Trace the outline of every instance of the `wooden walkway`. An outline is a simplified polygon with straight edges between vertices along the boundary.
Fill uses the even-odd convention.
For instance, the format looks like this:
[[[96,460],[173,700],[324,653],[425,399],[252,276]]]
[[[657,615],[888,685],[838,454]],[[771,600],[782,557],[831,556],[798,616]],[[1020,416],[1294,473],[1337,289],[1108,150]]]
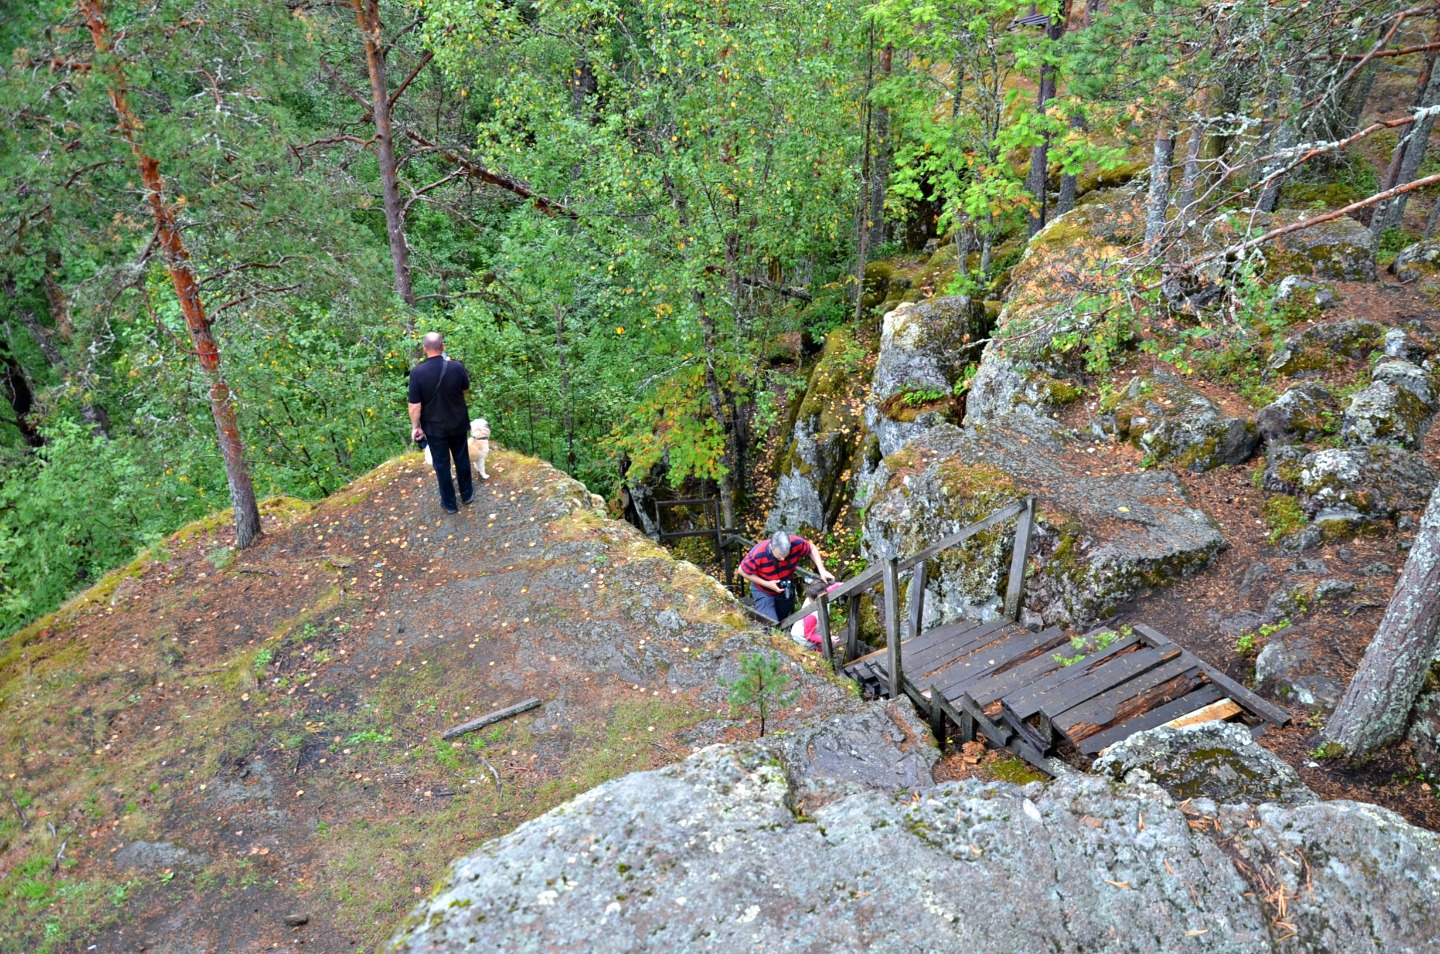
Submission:
[[[983,737],[1010,750],[1053,776],[1063,771],[1055,759],[1083,766],[1109,746],[1139,731],[1163,725],[1236,718],[1258,731],[1262,723],[1286,724],[1289,713],[1259,697],[1146,625],[1088,633],[1087,645],[1108,644],[1076,660],[1068,637],[1055,627],[1035,632],[1018,625],[1034,501],[1026,497],[951,535],[906,560],[890,559],[870,568],[780,624],[782,629],[815,612],[826,658],[876,696],[909,695],[928,717],[942,747],[954,726],[958,742]],[[945,550],[1013,518],[1017,521],[1003,619],[985,623],[963,620],[924,630],[921,625],[928,562]],[[856,659],[859,597],[870,588],[880,588],[887,647]],[[847,633],[832,651],[830,639],[830,605],[845,599],[849,607]],[[909,571],[906,613],[901,613],[900,580]]]

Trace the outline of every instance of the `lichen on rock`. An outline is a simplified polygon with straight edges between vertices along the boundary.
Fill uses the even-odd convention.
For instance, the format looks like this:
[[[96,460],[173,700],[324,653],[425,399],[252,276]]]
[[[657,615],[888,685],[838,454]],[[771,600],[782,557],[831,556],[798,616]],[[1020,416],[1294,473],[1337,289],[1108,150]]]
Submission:
[[[1119,400],[1104,418],[1113,433],[1146,452],[1156,463],[1171,463],[1197,473],[1228,464],[1237,464],[1249,459],[1258,441],[1254,424],[1244,419],[1226,416],[1211,400],[1173,374],[1163,370],[1157,370],[1147,376],[1133,378]]]

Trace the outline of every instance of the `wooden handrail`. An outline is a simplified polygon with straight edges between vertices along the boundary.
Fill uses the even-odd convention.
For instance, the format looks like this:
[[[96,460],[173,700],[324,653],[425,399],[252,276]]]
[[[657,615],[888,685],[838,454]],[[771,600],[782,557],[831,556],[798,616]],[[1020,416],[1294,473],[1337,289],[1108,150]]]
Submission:
[[[1026,507],[1025,501],[1034,498],[1025,498],[1013,502],[998,510],[981,520],[971,524],[931,545],[913,556],[900,561],[898,569],[902,572],[907,571],[919,563],[930,559],[947,549],[981,532],[1020,514]]]

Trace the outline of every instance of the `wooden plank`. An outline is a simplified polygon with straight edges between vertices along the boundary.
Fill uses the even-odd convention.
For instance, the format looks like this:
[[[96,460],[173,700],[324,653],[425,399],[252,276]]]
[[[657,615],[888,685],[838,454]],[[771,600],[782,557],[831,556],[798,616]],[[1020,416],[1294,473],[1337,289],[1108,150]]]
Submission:
[[[856,657],[858,650],[859,614],[859,595],[853,595],[847,598],[847,630],[845,642],[845,659],[852,659]]]
[[[1181,655],[1178,647],[1154,649],[1146,647],[1134,648],[1133,644],[1127,651],[1098,654],[1096,659],[1083,661],[1065,669],[1079,671],[1073,677],[1060,672],[1052,676],[1044,687],[1032,687],[1007,697],[1004,701],[1019,719],[1027,719],[1043,711],[1055,715],[1139,673]]]
[[[1041,654],[1046,654],[1069,641],[1057,627],[1036,634],[1022,629],[1007,638],[954,661],[944,668],[935,671],[928,676],[941,685],[948,697],[954,698],[960,694],[969,694],[969,686],[992,674],[1028,661]]]
[[[1229,696],[1255,714],[1278,726],[1284,726],[1292,720],[1288,711],[1263,699],[1223,673],[1206,664],[1204,668],[1206,677],[1226,691]],[[1149,626],[1142,624],[1135,624],[1134,629],[1156,641],[1173,644],[1171,640]]]
[[[943,696],[932,683],[927,694],[927,704],[930,726],[938,748],[943,751],[946,743],[946,735],[947,719],[940,703]]]
[[[1041,720],[1050,722],[1054,730],[1078,744],[1081,739],[1157,706],[1187,694],[1200,684],[1199,667],[1182,655],[1177,656],[1058,714],[1042,709]]]
[[[1004,604],[1005,615],[1012,620],[1019,621],[1023,602],[1023,593],[1025,573],[1027,568],[1029,545],[1033,520],[1034,496],[1024,498],[1024,506],[1018,517],[1012,552],[1012,556]]]
[[[897,562],[893,557],[883,562],[883,591],[887,645],[887,666],[889,678],[889,698],[898,698],[901,691],[901,681],[903,676],[901,626],[899,615],[898,571]]]
[[[1137,637],[1132,636],[1118,640],[1104,649],[1093,653],[1067,667],[1062,667],[1050,675],[1005,695],[1004,700],[1005,705],[1015,711],[1018,718],[1028,718],[1038,711],[1044,700],[1051,697],[1054,690],[1094,669],[1106,660],[1125,653],[1142,644]]]
[[[542,704],[539,699],[531,698],[506,708],[447,730],[442,735],[442,739],[451,739],[469,733],[538,707]]]
[[[1163,724],[1165,728],[1179,728],[1214,721],[1222,721],[1240,713],[1244,711],[1242,706],[1227,697],[1192,711],[1185,715]]]
[[[1057,777],[1065,770],[1047,757],[1040,751],[1004,726],[996,723],[988,717],[974,700],[962,694],[952,707],[969,715],[981,733],[996,744],[1023,758],[1034,766],[1052,777]]]
[[[1056,653],[1048,652],[1037,656],[1019,665],[1001,672],[997,672],[972,684],[967,691],[983,707],[1016,690],[1054,673],[1062,668],[1055,658]]]
[[[948,639],[924,649],[906,652],[917,674],[943,667],[956,659],[969,654],[1006,637],[1008,630],[1019,629],[1013,622],[1003,619],[973,625],[955,631]]]
[[[977,534],[1019,514],[1023,508],[1023,501],[1015,501],[995,511],[988,516],[957,531],[928,546],[916,554],[902,561],[899,566],[900,571],[904,571]]]
[[[1206,684],[1179,699],[1154,708],[1131,719],[1087,737],[1077,746],[1082,755],[1093,755],[1134,734],[1163,724],[1171,718],[1215,701],[1224,694],[1215,686]]]

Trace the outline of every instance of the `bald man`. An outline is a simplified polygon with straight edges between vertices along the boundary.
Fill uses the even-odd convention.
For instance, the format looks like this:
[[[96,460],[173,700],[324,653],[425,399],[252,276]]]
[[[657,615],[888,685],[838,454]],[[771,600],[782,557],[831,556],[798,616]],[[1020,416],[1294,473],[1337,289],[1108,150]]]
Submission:
[[[455,489],[451,474],[452,459],[459,484],[459,503],[472,504],[474,490],[467,443],[469,418],[465,395],[470,383],[467,372],[462,363],[445,355],[443,337],[436,331],[425,335],[423,342],[426,359],[413,368],[409,377],[408,407],[412,428],[412,437],[417,441],[424,439],[429,446],[443,510],[452,514],[458,512]]]

